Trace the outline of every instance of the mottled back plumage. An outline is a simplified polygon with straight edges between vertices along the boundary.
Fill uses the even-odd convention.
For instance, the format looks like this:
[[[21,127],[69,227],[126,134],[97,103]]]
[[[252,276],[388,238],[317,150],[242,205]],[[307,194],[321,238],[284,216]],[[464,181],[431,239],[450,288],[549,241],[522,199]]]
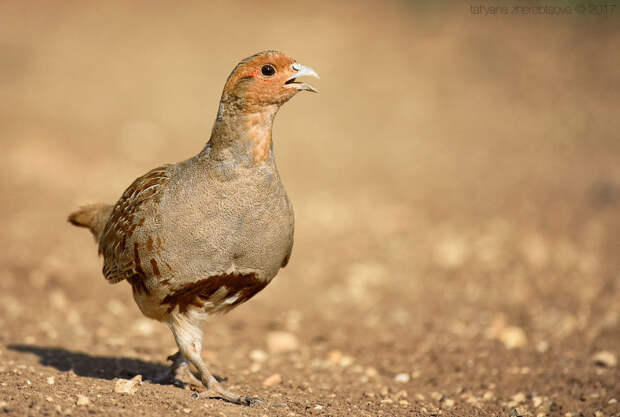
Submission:
[[[112,283],[116,283],[136,275],[145,274],[140,265],[136,265],[132,250],[128,250],[127,241],[133,236],[134,232],[144,224],[145,219],[160,201],[158,197],[165,188],[170,176],[170,164],[152,170],[137,179],[128,187],[114,207],[104,229],[99,242],[99,254],[104,256],[103,273],[106,279]]]

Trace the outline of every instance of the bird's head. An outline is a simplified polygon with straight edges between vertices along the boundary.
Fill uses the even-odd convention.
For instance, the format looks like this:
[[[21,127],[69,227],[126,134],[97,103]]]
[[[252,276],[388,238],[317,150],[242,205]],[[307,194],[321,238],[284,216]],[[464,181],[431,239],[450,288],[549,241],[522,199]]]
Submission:
[[[257,106],[280,106],[301,91],[318,92],[313,86],[296,80],[303,76],[311,76],[319,78],[318,74],[311,68],[298,63],[292,58],[283,53],[275,51],[264,51],[244,59],[237,65],[228,78],[223,93],[222,100],[236,102],[248,109]]]

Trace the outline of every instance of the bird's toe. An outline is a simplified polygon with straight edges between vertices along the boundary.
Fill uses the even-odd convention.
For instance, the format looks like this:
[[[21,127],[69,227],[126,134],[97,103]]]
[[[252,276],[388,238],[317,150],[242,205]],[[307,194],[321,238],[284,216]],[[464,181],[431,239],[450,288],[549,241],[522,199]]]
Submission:
[[[249,397],[245,396],[240,398],[241,401],[240,401],[242,405],[251,406],[255,404],[263,403],[263,402],[260,398],[254,397]]]

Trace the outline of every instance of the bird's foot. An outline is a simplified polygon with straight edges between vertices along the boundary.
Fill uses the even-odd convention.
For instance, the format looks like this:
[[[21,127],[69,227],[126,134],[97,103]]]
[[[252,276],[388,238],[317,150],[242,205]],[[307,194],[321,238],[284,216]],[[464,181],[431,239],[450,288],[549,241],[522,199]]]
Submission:
[[[230,403],[239,405],[250,406],[257,404],[263,403],[262,399],[256,397],[240,396],[226,397],[220,394],[219,395],[210,397],[209,398],[215,399],[219,399]]]
[[[152,379],[153,382],[161,384],[171,384],[183,388],[189,386],[193,388],[197,388],[204,389],[204,386],[201,380],[196,377],[192,372],[186,359],[178,352],[166,359],[173,362],[169,369],[163,374]]]
[[[204,388],[203,382],[193,374],[190,368],[189,363],[185,357],[179,352],[168,357],[167,360],[172,361],[172,364],[170,368],[170,375],[175,385],[180,383],[184,386],[190,386],[196,388]]]
[[[205,388],[203,384],[192,372],[189,367],[189,364],[183,364],[171,370],[171,372],[174,383],[181,383],[184,387],[189,386],[193,388],[199,388],[203,389]]]
[[[225,401],[235,404],[249,406],[263,402],[260,398],[244,396],[240,396],[225,389],[221,384],[217,383],[211,383],[209,388],[216,392],[217,396],[214,398],[219,398]]]
[[[259,398],[255,397],[251,397],[243,396],[245,397],[241,397],[241,403],[242,405],[251,406],[255,404],[258,404],[264,402]]]

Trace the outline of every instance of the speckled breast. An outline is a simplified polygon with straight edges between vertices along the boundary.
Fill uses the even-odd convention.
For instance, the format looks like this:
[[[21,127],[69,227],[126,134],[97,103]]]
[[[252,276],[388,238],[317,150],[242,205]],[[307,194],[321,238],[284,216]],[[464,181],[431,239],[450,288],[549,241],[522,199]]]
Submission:
[[[277,175],[272,181],[257,184],[246,180],[240,182],[221,185],[215,189],[201,186],[193,192],[204,193],[202,198],[187,198],[186,194],[191,191],[185,187],[177,192],[182,195],[169,195],[162,198],[163,205],[174,200],[192,203],[176,205],[172,215],[162,218],[155,215],[144,224],[145,235],[137,237],[136,255],[144,272],[144,276],[129,280],[132,285],[135,300],[145,315],[160,320],[175,309],[183,313],[196,308],[208,313],[226,312],[248,300],[262,290],[288,261],[292,249],[294,221],[292,207]]]

